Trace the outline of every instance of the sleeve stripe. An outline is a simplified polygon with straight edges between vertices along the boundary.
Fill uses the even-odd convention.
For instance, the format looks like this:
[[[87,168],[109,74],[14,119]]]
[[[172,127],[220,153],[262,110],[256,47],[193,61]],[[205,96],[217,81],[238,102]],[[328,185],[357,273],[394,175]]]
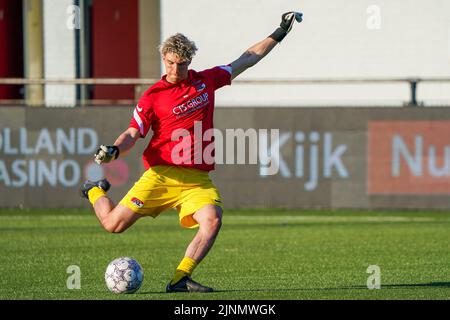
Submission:
[[[229,65],[222,65],[224,66],[220,66],[218,67],[226,71],[231,75],[232,73],[232,67]]]
[[[143,122],[140,117],[136,109],[135,108],[133,115],[134,115],[134,119],[139,126],[140,133],[143,137],[144,135],[144,126]]]

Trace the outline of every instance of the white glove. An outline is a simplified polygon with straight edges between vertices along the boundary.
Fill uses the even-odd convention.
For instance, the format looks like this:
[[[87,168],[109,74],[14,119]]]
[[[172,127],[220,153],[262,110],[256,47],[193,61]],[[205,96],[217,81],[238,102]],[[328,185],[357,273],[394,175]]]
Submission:
[[[108,163],[118,158],[119,154],[119,150],[117,146],[109,146],[101,145],[98,149],[95,155],[94,160],[97,164],[106,163]]]

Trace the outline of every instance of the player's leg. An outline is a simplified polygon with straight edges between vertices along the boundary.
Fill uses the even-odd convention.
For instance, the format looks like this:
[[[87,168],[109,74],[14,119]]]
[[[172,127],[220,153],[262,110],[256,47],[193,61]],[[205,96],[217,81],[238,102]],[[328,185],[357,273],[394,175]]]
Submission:
[[[208,204],[196,212],[192,217],[199,223],[199,230],[187,248],[185,256],[195,260],[198,265],[207,254],[211,248],[220,230],[222,223],[222,208],[214,205]]]
[[[177,170],[182,171],[183,183],[184,184],[177,208],[179,211],[180,224],[184,227],[191,228],[199,227],[198,231],[186,249],[185,255],[175,272],[173,279],[166,287],[166,292],[209,292],[213,291],[212,289],[201,285],[193,281],[191,277],[194,270],[207,254],[213,245],[221,227],[222,223],[222,217],[221,198],[219,192],[213,184],[208,173],[200,170],[181,168]]]
[[[204,258],[206,256],[213,245],[222,225],[222,208],[218,206],[210,204],[207,204],[193,214],[192,218],[198,223],[199,227],[198,231],[191,242],[188,246],[183,259],[177,268],[174,277],[166,288],[167,292],[210,292],[214,289],[202,285],[192,280],[190,277],[197,266]]]
[[[131,209],[120,204],[114,207],[114,204],[108,197],[104,196],[96,201],[93,206],[96,215],[99,221],[105,230],[111,233],[120,233],[126,230],[138,220],[143,215],[133,212]]]
[[[89,199],[93,206],[97,217],[102,225],[107,231],[117,233],[122,232],[132,225],[140,218],[144,216],[150,216],[154,217],[158,216],[161,212],[174,206],[180,193],[179,188],[179,181],[165,176],[163,174],[171,171],[171,167],[167,166],[155,166],[147,170],[122,199],[117,206],[105,195],[110,186],[106,179],[94,182],[88,181],[83,184],[81,188],[82,196]]]
[[[124,231],[136,222],[142,215],[135,213],[129,208],[120,204],[116,206],[107,196],[105,192],[109,190],[110,186],[109,182],[105,179],[95,182],[87,181],[82,185],[80,190],[83,197],[87,198],[93,206],[96,215],[100,223],[106,231],[113,233],[120,233]]]

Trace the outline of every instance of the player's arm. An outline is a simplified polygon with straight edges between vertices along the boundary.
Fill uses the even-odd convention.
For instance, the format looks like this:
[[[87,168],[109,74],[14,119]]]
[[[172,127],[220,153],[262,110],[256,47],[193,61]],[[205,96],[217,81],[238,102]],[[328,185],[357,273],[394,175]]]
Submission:
[[[95,160],[98,164],[111,162],[113,160],[118,159],[119,155],[123,156],[127,154],[134,146],[137,140],[140,136],[139,130],[133,127],[130,127],[122,133],[115,141],[114,145],[110,146],[101,145],[97,151],[95,155]]]
[[[256,64],[274,48],[278,43],[271,38],[266,38],[251,47],[244,52],[238,59],[231,63],[232,70],[231,79],[233,79],[246,70]]]
[[[279,27],[267,38],[257,43],[248,49],[236,60],[231,63],[232,71],[231,78],[234,79],[240,74],[247,69],[255,65],[271,51],[277,44],[283,40],[285,36],[289,33],[295,21],[300,22],[302,21],[302,13],[296,12],[288,12],[282,15],[282,20]]]

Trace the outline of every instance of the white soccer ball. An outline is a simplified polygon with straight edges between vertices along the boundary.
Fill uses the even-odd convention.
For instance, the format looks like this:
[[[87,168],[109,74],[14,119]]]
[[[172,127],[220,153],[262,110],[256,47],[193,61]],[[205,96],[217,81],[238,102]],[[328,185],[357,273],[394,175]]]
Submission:
[[[143,270],[137,261],[129,257],[121,257],[112,261],[108,266],[105,273],[105,278],[106,284],[108,288],[111,292],[119,294],[126,293],[133,293],[137,291],[141,286],[143,281]]]

